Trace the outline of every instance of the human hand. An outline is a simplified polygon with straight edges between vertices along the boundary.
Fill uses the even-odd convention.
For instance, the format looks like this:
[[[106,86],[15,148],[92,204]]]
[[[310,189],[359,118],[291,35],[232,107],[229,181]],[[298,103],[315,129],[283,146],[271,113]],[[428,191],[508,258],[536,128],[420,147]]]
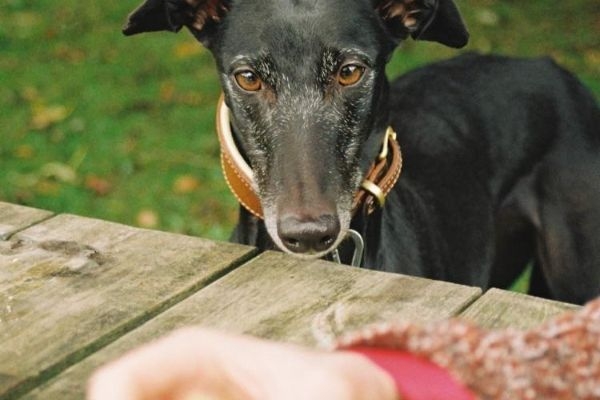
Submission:
[[[132,351],[119,359],[105,366],[94,374],[88,385],[88,400],[286,400],[323,399],[338,400],[398,400],[395,385],[388,375],[361,355],[348,352],[326,352],[239,335],[233,335],[200,328],[184,328],[154,342]]]

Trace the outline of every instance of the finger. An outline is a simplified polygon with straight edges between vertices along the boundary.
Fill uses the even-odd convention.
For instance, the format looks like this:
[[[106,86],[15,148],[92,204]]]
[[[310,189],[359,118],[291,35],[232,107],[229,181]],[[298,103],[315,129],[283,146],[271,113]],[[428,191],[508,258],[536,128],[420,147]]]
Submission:
[[[88,395],[89,400],[104,400],[108,399],[121,400],[142,400],[158,398],[163,395],[168,395],[176,389],[187,388],[194,385],[194,381],[198,378],[199,360],[187,347],[193,346],[195,338],[193,330],[187,329],[175,333],[130,352],[116,361],[105,366],[94,375],[89,384]]]

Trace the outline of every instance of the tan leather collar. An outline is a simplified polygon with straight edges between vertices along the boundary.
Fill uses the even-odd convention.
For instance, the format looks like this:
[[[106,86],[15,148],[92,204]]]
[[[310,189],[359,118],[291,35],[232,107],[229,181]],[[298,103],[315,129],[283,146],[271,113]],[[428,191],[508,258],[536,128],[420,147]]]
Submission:
[[[229,110],[222,95],[217,106],[216,126],[221,150],[221,163],[225,179],[230,189],[241,205],[258,218],[263,218],[263,213],[253,172],[240,153],[235,143],[232,133],[230,123]],[[400,148],[396,139],[396,133],[388,126],[383,142],[381,151],[371,165],[359,189],[354,198],[352,212],[353,216],[362,207],[369,215],[379,206],[383,206],[386,197],[397,181],[400,175],[402,167],[402,158]]]

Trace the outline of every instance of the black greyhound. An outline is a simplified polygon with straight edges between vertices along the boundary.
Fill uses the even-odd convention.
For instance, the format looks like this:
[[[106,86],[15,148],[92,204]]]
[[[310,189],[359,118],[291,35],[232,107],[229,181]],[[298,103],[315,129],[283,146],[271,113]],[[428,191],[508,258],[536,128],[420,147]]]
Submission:
[[[177,31],[184,26],[214,54],[224,93],[226,125],[232,129],[231,141],[251,167],[251,179],[244,186],[258,198],[258,207],[242,207],[233,240],[266,249],[275,247],[305,257],[321,257],[338,247],[351,227],[365,239],[364,266],[480,286],[506,286],[533,260],[531,293],[578,303],[600,294],[600,112],[593,98],[574,77],[548,60],[524,60],[466,55],[409,73],[390,85],[383,70],[397,44],[410,36],[459,48],[467,44],[468,34],[453,0],[148,0],[131,14],[123,33],[128,35],[157,30]],[[363,186],[369,199],[364,205],[356,194],[382,148],[395,147],[389,124],[397,133],[404,157],[405,171],[395,187],[396,169],[386,189],[376,181]],[[373,210],[372,198],[380,199],[381,207]]]

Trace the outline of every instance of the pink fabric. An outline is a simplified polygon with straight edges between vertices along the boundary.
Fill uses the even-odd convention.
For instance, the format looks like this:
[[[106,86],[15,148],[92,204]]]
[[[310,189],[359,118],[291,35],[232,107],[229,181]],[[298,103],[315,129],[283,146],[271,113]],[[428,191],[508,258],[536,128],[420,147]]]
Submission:
[[[402,400],[474,400],[475,396],[470,391],[455,380],[444,369],[424,358],[405,352],[392,349],[359,346],[346,349],[363,355],[390,374],[396,384],[398,391],[402,396]]]

